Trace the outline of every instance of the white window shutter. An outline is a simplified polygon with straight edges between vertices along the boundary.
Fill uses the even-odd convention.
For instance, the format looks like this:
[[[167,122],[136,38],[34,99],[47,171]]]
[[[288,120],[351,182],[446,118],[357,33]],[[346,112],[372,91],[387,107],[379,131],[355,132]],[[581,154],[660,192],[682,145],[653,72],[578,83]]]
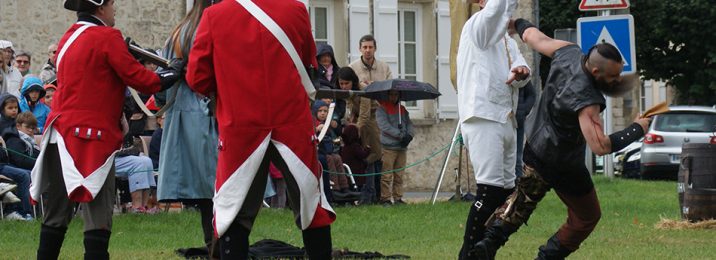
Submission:
[[[449,60],[451,35],[450,12],[448,0],[439,0],[437,3],[437,43],[438,85],[438,89],[442,95],[438,99],[439,118],[450,119],[458,118],[457,97],[456,91],[452,84],[450,77],[450,65]]]
[[[361,54],[360,54],[358,42],[363,35],[370,34],[370,9],[369,0],[350,0],[349,5],[349,48],[350,46],[349,55],[349,63],[360,58]]]
[[[377,51],[376,53],[377,59],[387,63],[389,66],[394,77],[396,77],[399,71],[398,64],[398,57],[399,53],[398,48],[398,4],[397,0],[382,0],[378,1],[374,1],[374,13],[373,26],[374,32],[377,43]]]

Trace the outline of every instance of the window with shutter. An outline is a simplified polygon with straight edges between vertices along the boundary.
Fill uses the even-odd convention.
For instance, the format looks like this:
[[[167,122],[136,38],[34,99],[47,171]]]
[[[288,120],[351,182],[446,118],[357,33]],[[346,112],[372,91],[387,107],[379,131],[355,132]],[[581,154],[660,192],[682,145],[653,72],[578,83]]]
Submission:
[[[370,26],[370,9],[369,0],[350,0],[348,5],[349,25],[349,63],[360,58],[359,46],[358,43],[362,36],[371,33]]]
[[[439,0],[436,7],[437,23],[436,33],[437,37],[437,58],[438,76],[437,87],[442,95],[438,99],[439,118],[452,119],[458,118],[457,101],[457,93],[450,79],[450,68],[449,57],[450,53],[451,29],[449,3],[447,0]]]
[[[422,35],[421,10],[421,6],[416,4],[400,4],[398,8],[398,22],[397,26],[398,32],[398,37],[397,41],[399,57],[398,58],[398,69],[396,74],[399,78],[419,81],[423,81],[422,72],[422,59],[423,47],[421,43]],[[411,113],[417,117],[424,117],[422,109],[423,105],[423,101],[408,101],[404,104],[411,112],[415,111],[418,113]]]

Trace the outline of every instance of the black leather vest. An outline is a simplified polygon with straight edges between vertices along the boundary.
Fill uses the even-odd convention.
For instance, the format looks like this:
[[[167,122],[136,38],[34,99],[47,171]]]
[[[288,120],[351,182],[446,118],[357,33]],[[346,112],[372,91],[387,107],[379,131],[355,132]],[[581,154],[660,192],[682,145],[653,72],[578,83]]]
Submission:
[[[584,167],[585,147],[585,140],[582,134],[578,119],[578,111],[588,105],[600,104],[600,111],[604,110],[606,101],[603,95],[595,86],[591,77],[582,69],[583,55],[580,48],[576,45],[570,45],[559,49],[555,52],[546,83],[536,109],[529,115],[525,124],[526,128],[526,139],[529,145],[541,162],[548,166],[566,170]]]

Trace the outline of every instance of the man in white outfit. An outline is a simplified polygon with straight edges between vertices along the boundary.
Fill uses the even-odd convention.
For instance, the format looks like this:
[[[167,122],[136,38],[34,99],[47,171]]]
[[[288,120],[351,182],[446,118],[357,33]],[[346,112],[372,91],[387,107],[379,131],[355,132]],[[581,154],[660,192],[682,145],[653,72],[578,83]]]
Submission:
[[[507,33],[508,22],[517,5],[517,0],[478,0],[481,9],[466,22],[462,30],[457,56],[457,79],[459,118],[463,139],[468,148],[471,161],[474,169],[477,186],[477,196],[469,211],[460,259],[474,259],[472,252],[473,245],[484,237],[485,223],[495,209],[503,203],[515,187],[516,120],[515,118],[519,89],[527,83],[530,71],[514,40]]]

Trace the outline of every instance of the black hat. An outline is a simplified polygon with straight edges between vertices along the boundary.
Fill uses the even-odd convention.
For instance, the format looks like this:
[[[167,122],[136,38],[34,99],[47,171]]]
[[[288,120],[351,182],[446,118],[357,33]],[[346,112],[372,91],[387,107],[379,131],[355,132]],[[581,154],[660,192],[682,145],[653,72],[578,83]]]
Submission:
[[[80,12],[87,12],[92,11],[96,8],[104,4],[105,0],[65,0],[64,3],[64,8],[68,9],[69,10]]]

